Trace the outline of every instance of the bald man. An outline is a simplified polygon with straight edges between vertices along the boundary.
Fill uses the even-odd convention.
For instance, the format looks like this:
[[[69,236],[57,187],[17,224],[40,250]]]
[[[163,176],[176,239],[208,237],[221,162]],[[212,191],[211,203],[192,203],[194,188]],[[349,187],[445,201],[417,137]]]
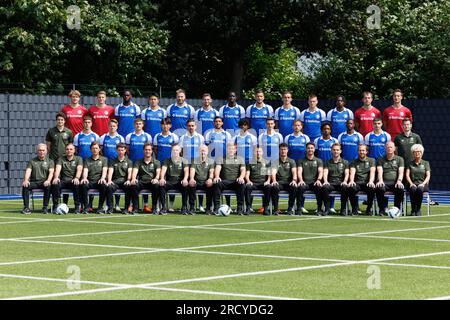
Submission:
[[[36,150],[37,156],[29,161],[26,168],[24,179],[22,185],[22,195],[24,206],[22,213],[25,214],[29,214],[32,212],[29,208],[29,201],[30,191],[33,189],[44,189],[44,195],[42,213],[47,214],[51,212],[48,208],[51,188],[51,183],[54,172],[54,161],[49,158],[46,144],[41,143],[37,145]]]

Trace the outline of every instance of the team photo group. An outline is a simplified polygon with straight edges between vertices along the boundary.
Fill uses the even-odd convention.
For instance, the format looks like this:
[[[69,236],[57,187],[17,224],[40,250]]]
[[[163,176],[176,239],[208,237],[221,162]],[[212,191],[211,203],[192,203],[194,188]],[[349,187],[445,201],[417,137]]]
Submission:
[[[75,213],[124,214],[150,213],[163,215],[174,211],[174,192],[181,194],[181,213],[185,215],[199,213],[218,215],[223,193],[227,190],[226,203],[231,208],[230,193],[236,196],[235,212],[241,216],[257,212],[266,215],[301,215],[309,212],[305,208],[305,193],[314,194],[317,206],[314,215],[340,214],[345,215],[385,215],[388,207],[387,191],[394,196],[394,207],[401,208],[407,194],[411,204],[411,215],[421,215],[423,193],[427,192],[431,174],[429,163],[423,159],[424,149],[420,136],[412,132],[413,116],[410,110],[402,104],[403,93],[398,89],[393,92],[391,105],[382,112],[372,105],[373,97],[371,92],[362,92],[362,106],[354,111],[346,107],[345,97],[337,95],[335,103],[327,112],[318,107],[319,101],[317,95],[310,95],[304,111],[292,105],[292,93],[286,90],[282,95],[283,104],[275,109],[264,102],[264,91],[255,91],[255,103],[245,108],[238,104],[236,92],[229,92],[226,104],[216,111],[211,95],[205,92],[202,97],[202,105],[195,108],[187,103],[185,90],[179,89],[176,93],[176,101],[165,109],[160,106],[158,94],[149,95],[147,108],[142,108],[134,103],[131,90],[124,90],[121,103],[115,107],[108,105],[105,91],[97,92],[97,104],[87,108],[80,104],[80,91],[72,90],[69,94],[70,102],[56,114],[56,126],[48,130],[44,143],[36,145],[36,157],[30,160],[26,168],[22,185],[23,214],[30,214],[30,194],[37,190],[44,193],[42,213],[67,213],[57,208],[68,205],[69,192],[73,196]],[[279,200],[282,194],[288,197],[287,210],[280,211]],[[359,200],[362,196],[367,199],[365,212],[360,211]],[[94,194],[99,196],[97,210],[92,209]],[[262,207],[252,203],[260,194],[262,198]],[[335,196],[340,197],[340,208],[335,208]],[[125,198],[124,206],[120,206],[121,195]],[[379,211],[374,210],[375,200]]]

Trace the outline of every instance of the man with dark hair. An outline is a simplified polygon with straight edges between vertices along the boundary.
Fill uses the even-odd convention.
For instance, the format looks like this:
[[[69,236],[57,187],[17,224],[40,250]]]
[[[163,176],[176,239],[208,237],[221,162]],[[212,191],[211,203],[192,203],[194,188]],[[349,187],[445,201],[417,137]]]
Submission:
[[[106,213],[111,214],[113,209],[112,202],[114,192],[121,188],[125,194],[125,211],[130,205],[130,198],[131,194],[130,189],[132,174],[132,170],[133,166],[132,162],[126,155],[126,145],[123,143],[119,143],[116,148],[118,155],[115,159],[109,162],[108,170],[107,175],[107,180],[106,199],[107,209],[102,209],[97,213],[102,214]],[[138,203],[133,203],[134,207],[132,213],[134,214],[138,212]]]
[[[233,142],[237,147],[237,155],[245,160],[245,164],[250,163],[254,156],[254,150],[257,145],[257,139],[254,135],[249,132],[250,122],[246,119],[242,119],[238,121],[240,132],[233,138]]]
[[[197,130],[200,134],[204,136],[206,132],[214,128],[214,119],[219,115],[218,111],[213,108],[212,103],[212,99],[211,94],[205,93],[202,97],[202,106],[196,110],[194,117],[195,121],[197,125]]]
[[[364,137],[359,133],[354,130],[355,123],[353,119],[348,119],[346,122],[346,128],[347,128],[346,132],[341,133],[338,137],[338,141],[341,145],[342,151],[342,158],[350,162],[358,158],[358,146],[364,143]]]
[[[143,146],[144,151],[144,155],[143,159],[139,160],[134,164],[132,172],[131,185],[130,187],[132,196],[133,208],[133,212],[134,212],[139,210],[139,192],[144,189],[150,189],[152,196],[152,209],[145,211],[149,213],[158,214],[157,206],[160,190],[159,182],[161,170],[161,165],[159,160],[155,159],[152,155],[152,145],[148,143]]]
[[[412,123],[409,118],[405,118],[402,122],[402,126],[403,132],[397,135],[394,140],[395,145],[397,149],[397,154],[405,160],[405,166],[409,164],[413,159],[411,149],[412,145],[418,144],[423,145],[421,137],[417,134],[411,131],[412,127]]]
[[[263,156],[266,160],[270,161],[278,159],[279,155],[279,145],[283,142],[283,138],[280,133],[275,131],[275,120],[271,117],[266,118],[266,131],[259,135],[258,141],[258,145],[262,148],[263,152]]]
[[[180,136],[184,134],[186,130],[187,120],[194,118],[195,112],[194,108],[190,105],[186,103],[186,92],[182,89],[178,89],[176,92],[176,103],[170,105],[167,109],[167,118],[171,119],[172,125],[172,132],[173,132]]]
[[[358,132],[364,137],[373,130],[373,120],[376,118],[381,118],[381,113],[376,107],[372,106],[373,98],[373,93],[366,91],[362,95],[363,106],[357,109],[354,114],[355,120],[355,127]]]
[[[76,214],[80,213],[80,197],[79,188],[83,167],[83,161],[81,157],[75,155],[75,146],[70,142],[65,149],[65,155],[59,158],[56,163],[54,175],[52,183],[52,188],[53,210],[58,206],[62,188],[63,189],[70,189],[72,190],[75,207],[75,212]]]
[[[280,215],[279,204],[279,191],[288,191],[289,195],[287,214],[292,215],[294,214],[293,208],[297,191],[297,168],[294,160],[289,158],[288,157],[288,144],[282,143],[279,148],[279,160],[275,161],[270,164],[271,174],[271,196],[273,207],[273,215]]]
[[[345,108],[346,100],[344,96],[338,95],[336,99],[336,107],[328,112],[327,117],[327,121],[329,121],[332,129],[331,136],[337,139],[340,134],[346,131],[346,121],[350,119],[354,119],[353,112],[349,109]]]
[[[92,117],[88,115],[83,118],[83,131],[75,135],[73,144],[74,144],[76,148],[76,152],[84,161],[91,156],[91,144],[99,140],[99,136],[91,130],[92,126]]]
[[[223,126],[224,130],[228,131],[229,130],[234,130],[229,134],[234,135],[235,133],[233,132],[239,130],[239,126],[238,124],[239,120],[245,118],[246,114],[245,109],[240,105],[236,103],[237,96],[235,92],[232,91],[228,93],[228,101],[226,105],[222,106],[219,110],[219,115],[223,120]],[[222,155],[225,156],[226,152]]]
[[[183,158],[188,161],[189,164],[193,163],[195,159],[199,159],[199,154],[200,146],[204,145],[204,137],[196,131],[196,123],[193,119],[189,119],[186,126],[187,130],[185,134],[181,136],[179,143],[182,149],[183,154]]]
[[[115,111],[114,107],[106,104],[106,91],[97,91],[97,104],[90,107],[88,111],[89,115],[91,116],[93,121],[92,130],[100,136],[107,134],[108,130],[109,121],[114,118]]]
[[[300,110],[296,107],[291,104],[292,100],[292,92],[288,91],[284,91],[282,95],[283,105],[275,110],[274,119],[277,121],[279,132],[284,138],[292,133],[293,124],[295,120],[299,120],[300,116]]]
[[[29,201],[30,191],[33,189],[44,189],[44,193],[43,206],[42,210],[44,214],[50,213],[48,206],[50,196],[51,184],[54,172],[54,162],[47,155],[47,146],[44,144],[38,144],[36,148],[37,156],[29,161],[26,168],[23,182],[22,183],[22,196],[24,205],[23,214],[30,214],[31,212],[29,208]]]
[[[161,133],[161,121],[167,117],[167,113],[165,109],[161,108],[159,105],[159,96],[155,93],[151,93],[148,98],[149,103],[149,107],[143,110],[141,114],[141,118],[144,122],[144,128],[145,132],[149,134],[153,138],[159,133]]]
[[[372,215],[371,211],[375,194],[375,183],[374,185],[376,169],[375,159],[368,157],[368,145],[361,144],[358,148],[359,157],[350,163],[350,175],[348,185],[349,186],[348,191],[349,196],[352,207],[352,215],[358,215],[358,199],[356,195],[359,191],[364,191],[367,195],[367,202],[366,215]]]
[[[220,204],[220,197],[223,190],[228,189],[235,190],[237,199],[237,214],[241,215],[244,214],[243,209],[244,203],[245,181],[245,177],[246,171],[244,161],[242,158],[236,155],[236,146],[232,143],[227,144],[227,155],[223,160],[216,163],[214,175],[214,210],[216,214]]]
[[[385,155],[386,149],[385,151],[385,146],[386,142],[391,141],[391,137],[390,134],[382,130],[383,123],[381,119],[377,118],[373,120],[373,124],[374,130],[365,136],[365,143],[369,148],[369,152],[368,156],[377,160]]]
[[[147,133],[143,129],[144,125],[144,121],[140,118],[134,119],[134,128],[135,128],[134,132],[128,134],[125,138],[125,142],[127,146],[129,157],[133,163],[143,158],[143,148],[144,144],[148,143],[152,144],[152,137]]]
[[[322,212],[322,196],[321,189],[322,185],[321,181],[323,177],[323,162],[321,159],[314,156],[315,148],[315,144],[311,142],[306,145],[306,157],[297,161],[298,174],[297,172],[298,179],[297,206],[297,212],[296,214],[300,215],[302,211],[301,206],[303,203],[303,198],[304,192],[309,190],[314,192],[316,196],[317,204],[317,209],[316,213],[319,217],[321,215],[325,215],[329,212]]]
[[[349,176],[349,163],[345,159],[341,158],[341,145],[338,143],[333,144],[331,149],[332,153],[332,158],[329,160],[324,162],[322,191],[322,196],[325,206],[324,216],[330,214],[331,203],[330,192],[337,191],[341,193],[341,204],[340,215],[347,215],[347,204],[348,198],[347,187],[347,183]]]
[[[273,107],[264,103],[264,92],[261,90],[257,90],[255,93],[255,103],[247,107],[246,112],[246,117],[249,119],[251,128],[255,135],[258,136],[266,129],[266,124],[265,120],[269,117],[273,117]]]
[[[68,144],[73,142],[73,135],[70,129],[65,127],[66,115],[60,111],[56,116],[56,126],[48,130],[46,137],[47,150],[49,150],[49,158],[55,161],[60,157],[65,156],[65,149]]]
[[[134,120],[141,115],[141,110],[139,106],[132,102],[132,93],[130,89],[124,90],[122,95],[123,99],[122,103],[118,104],[115,108],[115,116],[119,123],[118,133],[122,136],[125,137],[130,133],[134,131]]]
[[[400,89],[396,89],[393,93],[392,99],[394,104],[387,108],[383,112],[383,120],[386,130],[390,135],[393,140],[394,140],[396,136],[402,132],[402,121],[407,118],[412,121],[413,119],[411,111],[401,103],[403,98],[403,94]]]
[[[312,142],[321,135],[320,127],[323,122],[326,121],[326,115],[324,111],[318,107],[318,99],[316,95],[313,94],[308,97],[308,108],[302,111],[300,115],[300,120],[302,121],[304,129],[304,133],[309,137]]]

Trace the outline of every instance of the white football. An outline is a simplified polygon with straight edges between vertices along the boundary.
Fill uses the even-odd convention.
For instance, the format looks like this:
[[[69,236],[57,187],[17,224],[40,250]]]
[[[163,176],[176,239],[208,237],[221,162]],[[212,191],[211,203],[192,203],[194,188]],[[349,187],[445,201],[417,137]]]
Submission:
[[[387,210],[387,212],[388,216],[393,219],[398,218],[400,215],[401,217],[401,212],[399,208],[395,207],[392,207]]]
[[[69,208],[66,203],[62,203],[58,205],[55,211],[56,213],[60,215],[65,214],[67,214],[69,212]]]
[[[224,204],[220,206],[218,210],[219,215],[225,216],[229,216],[231,212],[231,208],[228,205]]]

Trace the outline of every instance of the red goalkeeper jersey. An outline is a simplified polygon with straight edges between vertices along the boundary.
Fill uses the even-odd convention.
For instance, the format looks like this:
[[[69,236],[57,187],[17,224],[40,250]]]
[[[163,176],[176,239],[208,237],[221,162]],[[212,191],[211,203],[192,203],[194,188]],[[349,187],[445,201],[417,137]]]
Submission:
[[[385,129],[391,136],[392,140],[394,140],[396,135],[403,132],[402,127],[402,122],[405,118],[409,118],[412,122],[412,114],[410,110],[406,107],[402,105],[400,108],[395,108],[391,106],[385,109],[383,113],[383,122]]]

